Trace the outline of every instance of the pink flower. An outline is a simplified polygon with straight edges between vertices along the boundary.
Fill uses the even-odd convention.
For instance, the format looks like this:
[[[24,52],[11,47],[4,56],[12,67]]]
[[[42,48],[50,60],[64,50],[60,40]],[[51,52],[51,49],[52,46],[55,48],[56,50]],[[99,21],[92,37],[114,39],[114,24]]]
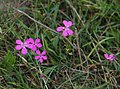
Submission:
[[[63,23],[65,27],[61,26],[56,28],[58,29],[57,30],[58,32],[62,31],[64,32],[61,34],[65,37],[73,34],[73,31],[68,27],[72,26],[72,22],[70,21],[63,20]],[[63,31],[63,30],[64,30],[65,31]]]
[[[109,54],[111,55],[105,54],[104,55],[104,56],[107,60],[111,62],[112,61],[116,58],[114,54]]]
[[[31,49],[34,51],[36,51],[38,46],[38,48],[41,48],[42,47],[42,43],[41,45],[40,40],[38,37],[35,41],[31,38],[30,37],[30,42],[32,45]]]
[[[47,60],[47,56],[45,56],[46,52],[45,49],[41,54],[39,50],[37,50],[36,53],[37,54],[39,55],[35,56],[35,59],[38,60],[39,58],[39,62],[41,62],[42,64],[43,60]]]
[[[29,48],[31,48],[32,45],[30,43],[30,39],[28,39],[24,42],[23,42],[20,40],[16,40],[16,44],[17,44],[15,48],[17,50],[21,50],[22,49],[21,53],[24,55],[28,52],[27,51],[26,47]]]

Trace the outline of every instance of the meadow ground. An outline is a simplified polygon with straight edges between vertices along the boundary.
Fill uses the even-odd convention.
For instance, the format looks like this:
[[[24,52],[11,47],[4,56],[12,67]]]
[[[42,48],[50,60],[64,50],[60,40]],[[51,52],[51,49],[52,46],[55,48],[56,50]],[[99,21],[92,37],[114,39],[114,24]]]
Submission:
[[[0,0],[0,89],[120,89],[120,0]],[[32,39],[41,38],[42,47],[40,51],[46,50],[46,55],[48,59],[41,63],[33,57],[36,56],[35,52],[29,49],[27,55],[22,55],[21,52],[15,49],[16,41],[17,40],[25,41],[28,38],[34,38]],[[61,33],[57,32],[56,28],[63,25],[62,20],[72,21],[73,25],[69,28],[75,33],[72,36],[63,37]],[[113,53],[116,57],[112,62],[108,61],[104,56],[105,53],[109,54]]]

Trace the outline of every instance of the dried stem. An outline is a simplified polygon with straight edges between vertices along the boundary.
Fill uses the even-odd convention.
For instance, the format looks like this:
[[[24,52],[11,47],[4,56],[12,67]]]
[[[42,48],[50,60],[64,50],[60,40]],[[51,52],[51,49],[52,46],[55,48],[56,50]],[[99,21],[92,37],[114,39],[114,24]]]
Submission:
[[[79,38],[77,37],[79,37],[76,29],[75,32],[77,44],[77,46],[78,50],[77,48],[80,60],[81,64],[82,62],[81,55],[79,42]]]
[[[13,9],[14,9],[20,13],[21,13],[26,16],[30,19],[35,22],[48,29],[53,32],[58,33],[58,32],[53,29],[52,29],[49,27],[36,20],[24,12],[20,10],[13,7]]]

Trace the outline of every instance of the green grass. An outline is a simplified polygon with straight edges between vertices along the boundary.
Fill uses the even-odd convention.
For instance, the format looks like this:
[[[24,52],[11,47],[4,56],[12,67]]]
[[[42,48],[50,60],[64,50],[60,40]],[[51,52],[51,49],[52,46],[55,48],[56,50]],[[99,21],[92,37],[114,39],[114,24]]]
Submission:
[[[120,0],[0,0],[0,89],[60,89],[120,89]],[[20,39],[23,41],[30,37],[34,39],[38,37],[42,40],[43,46],[41,50],[47,50],[47,54],[48,60],[43,63],[40,63],[34,59],[34,53],[29,50],[29,53],[25,56],[21,55],[20,51],[15,51],[15,43],[16,39]],[[64,38],[60,33],[56,33],[55,29],[62,24],[62,20],[69,20],[73,22],[73,26],[70,28],[76,33],[72,36],[67,37],[69,38]],[[107,54],[113,53],[116,55],[116,59],[112,62],[108,62],[104,57],[104,53],[109,53]],[[45,76],[44,78],[41,78],[41,74]],[[17,56],[16,53],[19,53],[20,55]]]

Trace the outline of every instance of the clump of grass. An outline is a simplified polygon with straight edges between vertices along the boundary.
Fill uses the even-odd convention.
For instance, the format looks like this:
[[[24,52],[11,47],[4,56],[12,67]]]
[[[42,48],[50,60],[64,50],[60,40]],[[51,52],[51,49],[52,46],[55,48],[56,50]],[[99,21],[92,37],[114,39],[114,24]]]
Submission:
[[[0,1],[0,34],[0,88],[4,88],[35,89],[84,89],[82,88],[89,89],[119,89],[120,87],[120,56],[119,57],[120,51],[120,30],[119,32],[120,24],[120,10],[119,1],[115,0],[92,0],[94,1],[86,0],[74,0],[72,1],[68,0],[62,1],[56,0],[47,0],[49,1],[43,0],[25,0],[27,1],[20,0],[18,1],[14,0],[14,2],[6,1]],[[47,50],[48,59],[45,63],[40,63],[33,58],[33,53],[31,50],[26,56],[20,55],[16,55],[15,44],[15,40],[18,39],[24,40],[29,37],[34,38],[41,38],[43,45],[43,49]],[[62,24],[62,20],[70,20],[75,24],[71,28],[75,33],[74,35],[67,38],[64,38],[60,33],[56,32],[56,28]],[[109,53],[107,54],[113,53],[116,55],[116,59],[111,62],[107,61],[104,57],[104,53]]]

